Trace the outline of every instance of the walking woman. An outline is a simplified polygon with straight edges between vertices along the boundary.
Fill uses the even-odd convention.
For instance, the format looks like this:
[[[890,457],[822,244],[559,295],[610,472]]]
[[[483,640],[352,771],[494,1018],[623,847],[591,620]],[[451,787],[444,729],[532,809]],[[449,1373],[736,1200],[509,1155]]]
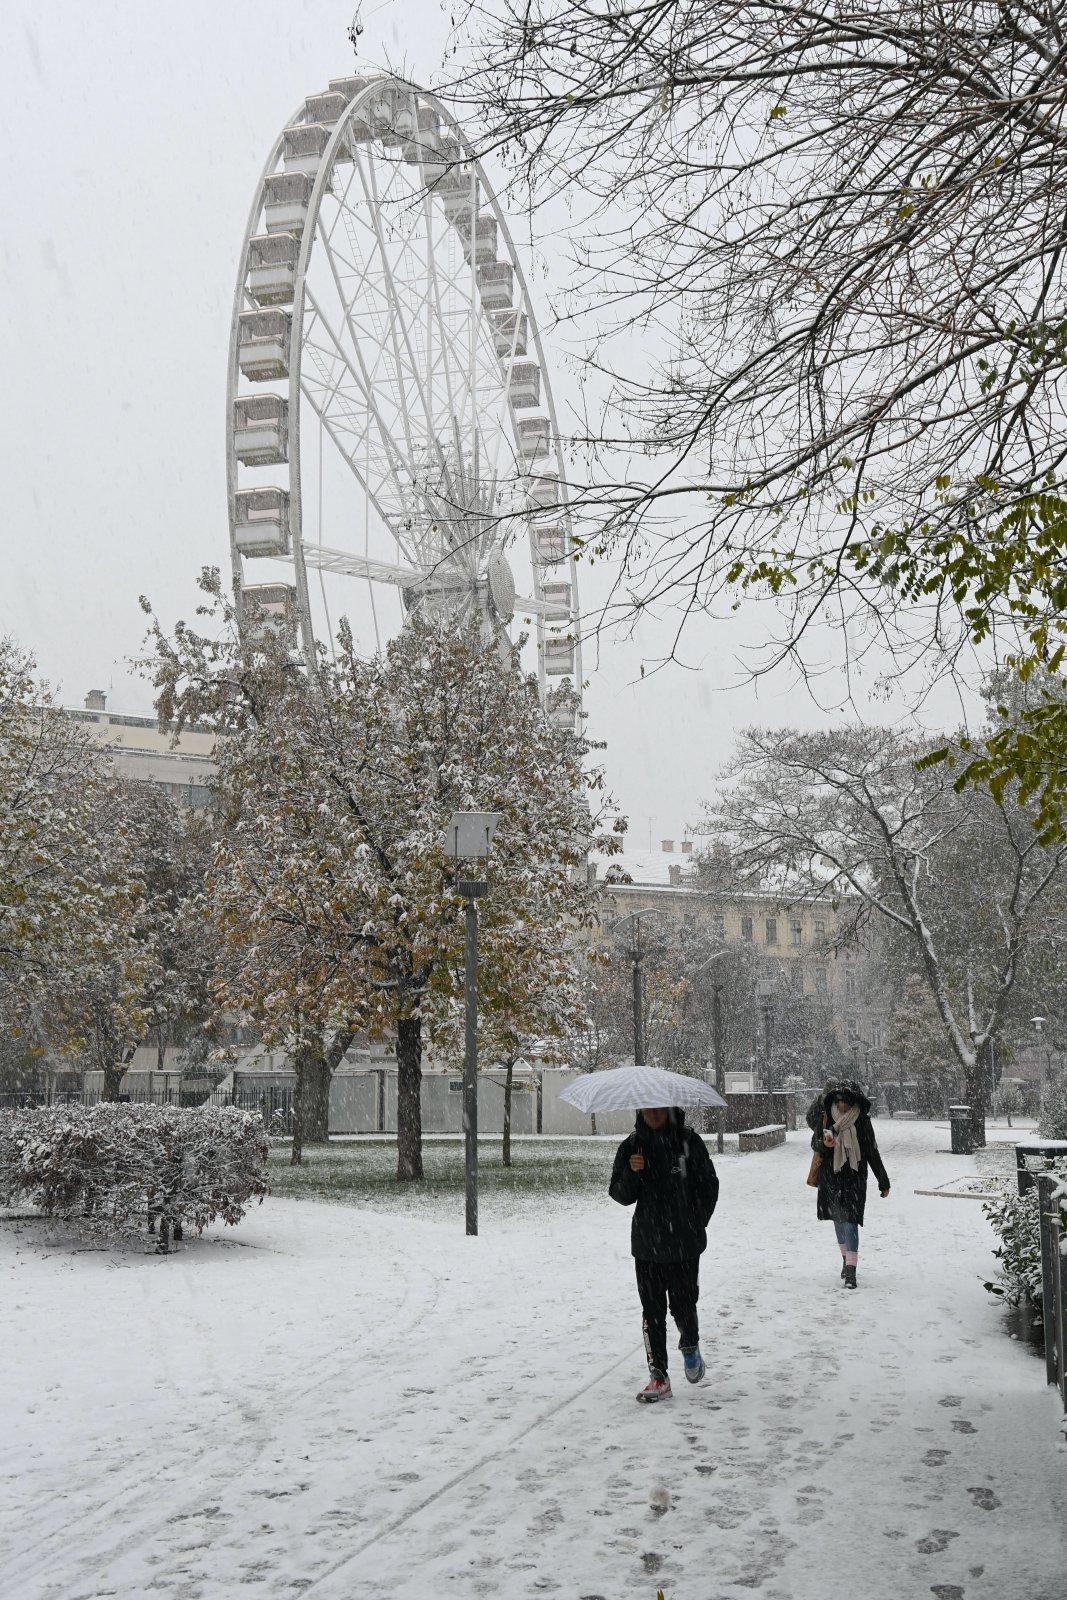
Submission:
[[[856,1289],[859,1233],[864,1220],[868,1170],[874,1173],[883,1200],[890,1194],[890,1182],[879,1152],[870,1116],[871,1103],[856,1083],[830,1088],[809,1110],[808,1119],[813,1128],[812,1148],[821,1155],[817,1176],[817,1219],[833,1221],[842,1258],[841,1278],[846,1289]]]
[[[646,1404],[672,1397],[668,1370],[666,1321],[668,1308],[679,1330],[684,1372],[689,1383],[699,1383],[706,1371],[699,1345],[698,1297],[700,1257],[707,1245],[707,1227],[718,1199],[719,1181],[712,1160],[700,1136],[686,1124],[682,1109],[659,1107],[638,1111],[634,1132],[618,1146],[608,1193],[623,1207],[636,1206],[630,1230],[650,1382],[635,1398]]]

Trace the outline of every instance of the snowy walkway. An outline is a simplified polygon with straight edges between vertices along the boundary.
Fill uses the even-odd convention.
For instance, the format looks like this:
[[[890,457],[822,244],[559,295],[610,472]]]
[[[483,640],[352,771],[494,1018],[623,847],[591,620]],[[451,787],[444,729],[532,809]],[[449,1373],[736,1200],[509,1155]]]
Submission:
[[[991,1272],[990,1236],[977,1202],[915,1197],[972,1164],[935,1153],[945,1129],[878,1123],[894,1196],[870,1202],[855,1296],[839,1290],[831,1228],[815,1224],[804,1143],[723,1163],[723,1193],[703,1271],[701,1304],[709,1379],[656,1409],[633,1404],[643,1367],[625,1214],[607,1199],[563,1198],[538,1216],[484,1217],[480,1240],[464,1240],[460,1215],[425,1219],[271,1200],[245,1224],[169,1259],[40,1247],[41,1225],[0,1229],[0,1381],[5,1417],[0,1465],[0,1595],[11,1600],[312,1595],[317,1600],[560,1595],[565,1600],[719,1600],[805,1600],[834,1592],[870,1600],[1064,1600],[1067,1465],[1041,1363],[1007,1338],[980,1280]],[[856,1533],[850,1569],[834,1566],[840,1534]]]

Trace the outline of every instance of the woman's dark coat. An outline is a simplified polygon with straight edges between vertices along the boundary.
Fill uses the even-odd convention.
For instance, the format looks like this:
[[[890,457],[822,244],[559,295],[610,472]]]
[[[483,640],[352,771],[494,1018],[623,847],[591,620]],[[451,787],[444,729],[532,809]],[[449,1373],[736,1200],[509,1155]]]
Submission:
[[[701,1255],[707,1245],[706,1229],[717,1203],[719,1183],[710,1155],[699,1135],[685,1125],[683,1113],[673,1109],[663,1130],[652,1130],[638,1112],[634,1132],[623,1141],[616,1154],[609,1189],[610,1196],[623,1206],[636,1205],[631,1232],[631,1252],[636,1259],[664,1263],[681,1261]],[[634,1173],[629,1165],[630,1157],[639,1150],[645,1157],[644,1171]]]
[[[817,1219],[863,1225],[868,1173],[874,1172],[880,1190],[890,1188],[890,1182],[879,1152],[870,1115],[870,1101],[855,1084],[847,1089],[848,1099],[861,1107],[856,1129],[861,1155],[860,1169],[855,1170],[846,1162],[839,1172],[834,1173],[834,1150],[825,1148],[822,1141],[823,1127],[832,1131],[835,1101],[842,1096],[842,1090],[836,1088],[810,1107],[807,1120],[813,1128],[812,1147],[823,1155],[818,1174]]]

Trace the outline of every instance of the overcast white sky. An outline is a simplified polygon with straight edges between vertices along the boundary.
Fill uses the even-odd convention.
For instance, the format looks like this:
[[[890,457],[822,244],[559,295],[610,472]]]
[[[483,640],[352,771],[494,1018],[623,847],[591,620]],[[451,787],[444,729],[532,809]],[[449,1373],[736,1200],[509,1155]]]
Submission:
[[[180,6],[146,5],[140,0],[7,0],[0,64],[0,120],[7,154],[0,183],[5,328],[0,420],[5,481],[0,629],[31,649],[68,704],[101,686],[116,710],[150,711],[150,691],[127,668],[145,633],[137,595],[147,593],[166,622],[192,613],[198,569],[228,561],[224,468],[226,354],[236,263],[253,190],[270,145],[305,95],[353,67],[346,33],[355,0],[184,0]],[[685,644],[692,671],[673,668],[640,679],[641,663],[659,658],[670,621],[588,652],[590,733],[607,741],[608,777],[638,844],[680,834],[694,819],[737,729],[752,721],[824,723],[827,717],[785,681],[738,689],[737,653],[751,640],[752,618],[691,623]],[[419,82],[439,80],[449,27],[448,7],[437,0],[371,0],[364,6],[366,58],[403,67]],[[554,376],[564,414],[569,383],[561,364]],[[555,275],[567,272],[562,244],[549,265]],[[594,573],[582,603],[604,579]]]

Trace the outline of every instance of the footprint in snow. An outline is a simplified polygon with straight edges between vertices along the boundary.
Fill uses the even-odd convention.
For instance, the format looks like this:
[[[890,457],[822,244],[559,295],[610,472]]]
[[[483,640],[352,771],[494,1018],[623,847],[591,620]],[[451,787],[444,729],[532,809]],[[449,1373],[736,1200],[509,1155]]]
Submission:
[[[997,1509],[1002,1503],[993,1491],[986,1487],[970,1487],[967,1491],[976,1507],[989,1511]]]
[[[927,1450],[923,1458],[923,1463],[928,1466],[938,1467],[943,1466],[950,1456],[951,1452],[946,1449],[934,1448]]]
[[[939,1600],[964,1600],[964,1590],[961,1586],[949,1584],[939,1584],[931,1587],[931,1593]]]
[[[977,1429],[970,1421],[963,1419],[953,1419],[952,1424],[952,1429],[958,1433],[972,1435],[977,1433]]]
[[[938,1403],[940,1406],[948,1408],[957,1408],[963,1404],[963,1397],[959,1396],[949,1395],[941,1399]]]
[[[928,1535],[916,1542],[916,1548],[920,1553],[929,1554],[942,1552],[947,1548],[950,1542],[960,1536],[957,1531],[934,1528]]]

